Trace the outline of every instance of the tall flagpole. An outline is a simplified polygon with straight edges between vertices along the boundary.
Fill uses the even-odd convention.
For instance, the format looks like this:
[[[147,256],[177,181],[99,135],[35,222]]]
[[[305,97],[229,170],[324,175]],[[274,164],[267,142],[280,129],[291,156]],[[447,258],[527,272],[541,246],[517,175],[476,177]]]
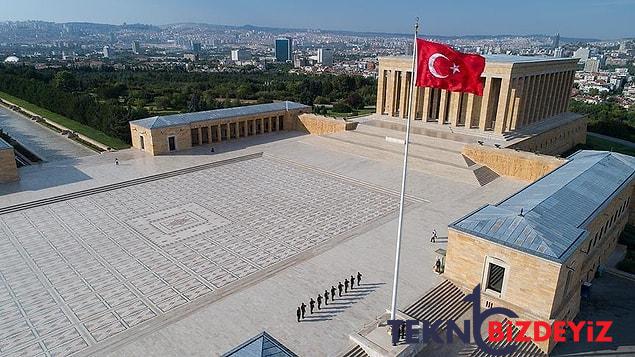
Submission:
[[[403,232],[403,219],[405,195],[405,190],[407,174],[408,155],[410,131],[411,118],[414,114],[415,110],[412,109],[413,96],[417,74],[417,38],[419,27],[419,18],[417,17],[415,25],[413,48],[412,72],[411,83],[409,91],[409,100],[408,104],[409,110],[406,129],[404,148],[403,170],[402,174],[399,211],[398,226],[395,259],[394,276],[391,305],[391,320],[396,320],[397,302],[397,296],[400,258],[400,251]]]

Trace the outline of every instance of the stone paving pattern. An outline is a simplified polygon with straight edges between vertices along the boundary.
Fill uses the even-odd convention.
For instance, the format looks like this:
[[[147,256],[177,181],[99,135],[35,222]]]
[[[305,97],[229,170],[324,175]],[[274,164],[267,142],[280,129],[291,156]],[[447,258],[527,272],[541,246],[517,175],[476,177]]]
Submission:
[[[17,355],[69,355],[105,340],[139,324],[147,323],[167,312],[317,245],[331,238],[394,212],[398,206],[398,198],[391,194],[265,158],[260,158],[232,164],[25,210],[0,216],[0,315],[0,356]]]

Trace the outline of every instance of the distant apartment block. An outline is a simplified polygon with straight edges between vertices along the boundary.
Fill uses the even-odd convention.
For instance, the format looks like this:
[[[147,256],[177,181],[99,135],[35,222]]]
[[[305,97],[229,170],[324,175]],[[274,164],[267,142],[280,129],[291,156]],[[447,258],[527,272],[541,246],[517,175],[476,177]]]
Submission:
[[[318,63],[324,66],[332,66],[333,64],[333,49],[327,48],[319,48],[317,54],[318,59]]]
[[[251,59],[251,53],[246,49],[234,49],[232,50],[231,51],[231,60],[237,62],[242,61],[246,61]]]
[[[293,40],[290,38],[279,38],[275,40],[275,57],[277,62],[285,62],[293,60],[292,52],[293,54]]]
[[[584,70],[586,72],[595,73],[599,72],[600,66],[600,60],[596,58],[590,58],[585,61]]]
[[[132,50],[134,54],[139,54],[141,51],[141,49],[139,41],[134,41],[132,46]]]

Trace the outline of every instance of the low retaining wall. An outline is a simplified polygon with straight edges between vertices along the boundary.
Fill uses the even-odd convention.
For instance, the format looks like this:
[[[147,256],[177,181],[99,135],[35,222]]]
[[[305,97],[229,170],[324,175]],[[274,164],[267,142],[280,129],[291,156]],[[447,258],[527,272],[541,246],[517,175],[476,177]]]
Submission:
[[[0,149],[0,183],[3,183],[17,181],[19,178],[15,158],[13,149],[14,148],[10,147],[5,149]],[[2,146],[1,142],[0,146]]]
[[[511,177],[533,182],[565,163],[566,160],[557,158],[552,156],[542,155],[509,149],[502,148],[500,149],[492,147],[473,144],[468,144],[462,149],[462,154],[475,162],[486,166],[500,175]]]
[[[316,135],[322,135],[351,130],[355,130],[357,126],[357,122],[347,122],[342,119],[337,119],[314,114],[303,114],[299,115],[295,124],[295,129],[301,131]]]

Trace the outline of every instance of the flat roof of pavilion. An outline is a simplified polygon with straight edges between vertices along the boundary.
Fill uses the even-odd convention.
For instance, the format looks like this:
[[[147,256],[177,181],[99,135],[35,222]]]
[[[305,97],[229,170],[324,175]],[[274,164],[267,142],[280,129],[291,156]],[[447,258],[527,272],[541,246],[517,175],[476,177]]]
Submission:
[[[162,116],[155,116],[147,118],[130,121],[130,123],[149,129],[163,128],[167,127],[178,126],[199,122],[213,120],[218,120],[266,113],[283,111],[288,109],[293,110],[310,108],[309,106],[299,103],[287,101],[278,102],[219,109],[189,113],[184,113]]]
[[[635,157],[612,152],[582,150],[569,157],[569,161],[522,190],[495,205],[487,205],[448,225],[456,230],[556,262],[564,262],[585,238],[588,232],[584,228],[624,185],[629,184],[635,177]]]

